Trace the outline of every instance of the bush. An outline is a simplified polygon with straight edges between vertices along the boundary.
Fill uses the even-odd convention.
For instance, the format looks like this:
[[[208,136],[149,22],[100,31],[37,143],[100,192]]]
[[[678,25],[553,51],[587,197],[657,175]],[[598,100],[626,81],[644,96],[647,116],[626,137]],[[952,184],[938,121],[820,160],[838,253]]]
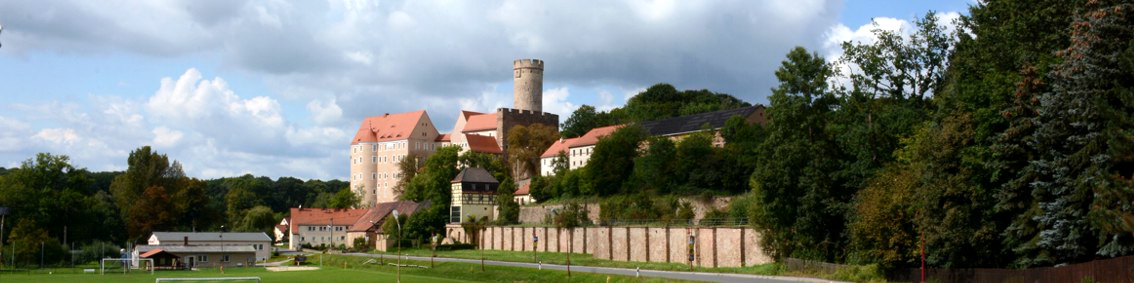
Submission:
[[[103,241],[97,241],[81,246],[79,252],[75,256],[75,263],[85,263],[98,262],[100,258],[109,257],[116,258],[120,256],[120,247],[112,243]]]
[[[477,247],[476,246],[472,244],[462,243],[457,243],[453,244],[449,244],[439,245],[436,248],[437,251],[446,251],[461,250],[474,249]]]

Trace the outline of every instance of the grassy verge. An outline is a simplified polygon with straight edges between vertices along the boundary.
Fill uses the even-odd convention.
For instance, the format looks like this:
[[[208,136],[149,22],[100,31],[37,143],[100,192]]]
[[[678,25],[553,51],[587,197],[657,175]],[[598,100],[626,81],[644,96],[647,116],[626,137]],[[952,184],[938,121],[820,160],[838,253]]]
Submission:
[[[571,265],[603,267],[628,268],[630,269],[637,268],[653,270],[678,271],[690,271],[690,265],[681,263],[635,262],[614,261],[594,258],[591,254],[571,253]],[[566,264],[567,253],[545,252],[539,252],[535,255],[531,252],[524,252],[489,250],[482,251],[486,260],[490,260],[514,262],[537,262],[536,258],[544,263],[553,264]],[[780,275],[782,272],[779,264],[766,264],[757,266],[734,268],[716,268],[694,267],[693,271],[701,272],[734,273],[765,275]],[[458,250],[454,251],[438,251],[436,256],[441,257],[473,259],[481,259],[481,251],[475,250]],[[401,252],[406,255],[429,257],[432,251],[426,249],[405,249]],[[384,254],[393,255],[394,251]]]
[[[491,266],[484,266],[483,272],[479,264],[457,263],[447,263],[435,262],[433,268],[405,267],[411,265],[427,267],[431,264],[427,261],[416,261],[402,260],[401,275],[442,276],[467,280],[485,282],[674,282],[670,280],[603,275],[575,272],[568,278],[566,272],[549,270],[535,270],[528,268]],[[373,258],[350,256],[326,255],[323,260],[324,266],[345,269],[375,271],[390,273],[398,272],[392,264],[397,261],[386,260],[381,262]],[[314,256],[316,263],[319,256]]]
[[[156,278],[250,277],[260,277],[264,282],[283,283],[318,282],[352,283],[373,282],[393,282],[397,277],[397,267],[390,264],[383,264],[364,257],[329,255],[315,255],[308,258],[314,263],[319,263],[321,256],[323,265],[320,270],[306,271],[270,272],[262,268],[229,268],[222,274],[217,268],[199,271],[159,271],[152,275],[147,272],[133,271],[127,274],[78,274],[71,272],[62,273],[63,269],[54,270],[48,269],[37,270],[33,273],[6,274],[0,273],[0,282],[75,282],[79,283],[110,282],[140,283],[145,282],[154,282]],[[523,268],[488,266],[482,271],[480,265],[463,263],[436,263],[434,268],[419,268],[402,266],[400,278],[405,282],[670,282],[662,279],[639,278],[578,273],[573,273],[569,279],[565,272],[548,270],[542,271]],[[429,266],[429,262],[403,261],[403,265]]]
[[[771,263],[746,267],[722,268],[693,267],[692,271],[699,272],[727,273],[818,278],[841,281],[862,282],[884,282],[884,276],[877,266],[870,265],[851,268],[832,273],[827,273],[816,271],[788,271],[780,263]],[[678,263],[634,262],[614,261],[594,258],[592,255],[571,253],[571,265],[602,267],[625,268],[631,269],[638,268],[652,270],[677,271],[690,271],[689,265]],[[485,260],[516,262],[536,262],[535,256],[544,263],[553,264],[566,264],[566,253],[544,252],[538,252],[536,256],[531,252],[524,252],[489,250],[483,250]],[[458,250],[454,251],[438,251],[435,256],[452,258],[481,259],[481,251],[475,250]],[[431,256],[431,251],[427,249],[405,249],[401,252],[406,255],[427,257]],[[394,252],[385,253],[392,256]]]
[[[93,274],[61,274],[57,273],[47,274],[42,273],[26,274],[0,274],[0,282],[26,282],[30,283],[47,282],[60,282],[93,283],[100,282],[147,283],[154,282],[156,278],[250,277],[260,277],[264,282],[283,283],[323,282],[348,283],[379,282],[391,282],[395,280],[395,274],[380,272],[364,272],[329,268],[311,271],[269,272],[262,268],[228,268],[223,274],[217,269],[198,271],[159,271],[152,275],[147,272],[132,272],[127,274],[109,273],[105,275]],[[465,280],[453,280],[434,276],[406,275],[401,278],[405,282],[474,282]]]

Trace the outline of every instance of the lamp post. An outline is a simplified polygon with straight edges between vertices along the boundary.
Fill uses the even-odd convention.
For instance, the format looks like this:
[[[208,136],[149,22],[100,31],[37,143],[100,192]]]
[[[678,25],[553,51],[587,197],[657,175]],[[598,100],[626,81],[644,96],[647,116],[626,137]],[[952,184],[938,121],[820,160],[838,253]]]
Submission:
[[[398,211],[395,209],[391,211],[397,225],[398,231],[398,238],[395,243],[397,246],[397,265],[396,269],[397,275],[397,282],[400,283],[400,261],[401,257],[400,250],[401,230]]]
[[[378,221],[370,220],[369,222],[373,225],[369,226],[374,230],[374,236],[372,237],[369,235],[367,235],[367,245],[371,244],[369,240],[374,239],[375,240],[374,244],[374,248],[376,251],[377,235],[378,231],[381,227],[377,226]],[[370,252],[370,249],[365,250]]]
[[[220,270],[223,275],[224,273],[224,262],[223,260],[225,255],[224,252],[224,248],[223,235],[225,226],[221,224],[220,229],[220,233],[218,234],[220,241],[221,258],[217,260],[220,261]]]

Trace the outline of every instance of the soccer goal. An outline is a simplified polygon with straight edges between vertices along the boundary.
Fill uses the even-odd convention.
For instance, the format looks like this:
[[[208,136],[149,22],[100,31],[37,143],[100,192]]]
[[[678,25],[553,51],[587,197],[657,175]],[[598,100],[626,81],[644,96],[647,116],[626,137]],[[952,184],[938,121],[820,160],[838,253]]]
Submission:
[[[226,282],[230,281],[235,282],[254,282],[261,283],[261,277],[219,277],[215,278],[157,278],[154,283],[171,282]]]
[[[154,263],[153,259],[144,258],[138,259],[107,258],[106,258],[100,260],[100,274],[106,274],[107,269],[116,274],[120,269],[122,273],[128,273],[132,269],[138,269],[147,270],[154,274]],[[138,267],[132,267],[132,260],[138,260]]]

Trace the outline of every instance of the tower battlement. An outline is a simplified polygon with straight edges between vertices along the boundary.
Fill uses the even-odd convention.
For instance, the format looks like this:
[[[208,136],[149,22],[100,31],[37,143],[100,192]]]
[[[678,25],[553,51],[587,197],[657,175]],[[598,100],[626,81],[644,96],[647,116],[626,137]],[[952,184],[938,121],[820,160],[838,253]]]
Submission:
[[[538,69],[542,71],[544,67],[544,62],[539,59],[518,59],[514,61],[514,69],[529,68]]]

